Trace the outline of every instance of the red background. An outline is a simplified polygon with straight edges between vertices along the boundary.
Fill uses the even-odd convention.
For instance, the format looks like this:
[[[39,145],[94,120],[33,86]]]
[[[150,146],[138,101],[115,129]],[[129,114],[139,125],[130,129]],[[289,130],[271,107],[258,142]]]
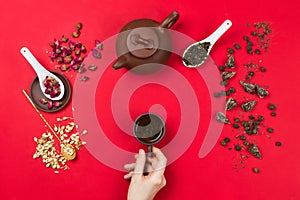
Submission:
[[[270,52],[261,56],[268,71],[255,79],[269,85],[271,94],[264,103],[273,102],[278,105],[277,118],[267,117],[268,125],[275,129],[271,139],[262,136],[258,139],[262,147],[264,157],[262,161],[250,157],[245,165],[247,168],[237,171],[232,167],[239,162],[238,154],[217,144],[209,155],[203,159],[198,159],[198,153],[207,125],[204,116],[204,127],[200,127],[198,135],[189,149],[175,162],[168,166],[166,172],[167,185],[158,195],[156,199],[300,199],[300,173],[298,141],[300,137],[296,129],[299,109],[299,68],[300,63],[297,27],[300,21],[298,16],[299,6],[295,1],[276,2],[272,1],[236,1],[232,0],[202,1],[139,1],[135,0],[123,1],[84,1],[80,0],[66,1],[47,1],[27,0],[23,1],[10,1],[2,2],[0,9],[1,29],[0,35],[1,75],[1,87],[0,164],[0,199],[10,200],[15,199],[125,199],[129,182],[123,180],[124,173],[112,169],[99,162],[84,148],[79,152],[78,160],[70,163],[70,170],[55,174],[38,160],[31,159],[35,149],[34,136],[39,137],[45,128],[43,123],[22,94],[21,89],[29,90],[30,84],[35,76],[34,72],[19,52],[21,46],[27,46],[49,70],[54,68],[45,51],[49,49],[48,43],[55,38],[72,32],[76,23],[80,21],[85,25],[80,40],[91,50],[95,39],[103,40],[117,33],[129,21],[139,18],[149,18],[160,21],[173,10],[178,10],[181,19],[171,28],[198,40],[203,39],[227,18],[232,20],[233,26],[216,45],[210,55],[217,64],[223,64],[226,57],[226,48],[232,45],[233,41],[242,42],[242,36],[249,33],[245,22],[267,21],[272,23],[273,32],[271,42]],[[63,111],[53,114],[45,113],[45,117],[53,124],[56,117],[72,115],[71,103]],[[229,136],[232,130],[227,126],[223,131],[221,137]],[[176,66],[180,66],[180,59],[173,56],[170,61]],[[255,111],[269,116],[269,111],[262,107]],[[252,171],[252,167],[260,167],[261,173],[255,175]],[[284,144],[279,149],[273,144],[278,140]],[[176,131],[178,119],[174,119],[175,123],[171,125]],[[68,76],[70,82],[74,83],[74,77]],[[204,99],[200,106],[210,101]],[[109,135],[118,142],[116,136]],[[113,69],[106,72],[113,73]]]

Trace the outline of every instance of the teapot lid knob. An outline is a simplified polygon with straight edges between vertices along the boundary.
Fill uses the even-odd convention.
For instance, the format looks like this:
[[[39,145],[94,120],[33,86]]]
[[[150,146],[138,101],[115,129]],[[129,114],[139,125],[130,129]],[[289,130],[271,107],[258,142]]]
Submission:
[[[147,58],[151,56],[157,51],[159,44],[159,39],[157,33],[153,29],[155,28],[146,27],[148,28],[143,27],[141,28],[136,28],[131,31],[128,35],[127,40],[127,47],[130,53],[135,56],[139,58]]]

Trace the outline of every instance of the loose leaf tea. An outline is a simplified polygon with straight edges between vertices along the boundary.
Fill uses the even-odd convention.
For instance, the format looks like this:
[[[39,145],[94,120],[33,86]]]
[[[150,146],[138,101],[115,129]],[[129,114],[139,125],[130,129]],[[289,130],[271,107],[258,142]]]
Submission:
[[[250,144],[250,146],[248,150],[251,155],[259,159],[262,159],[262,157],[259,149],[257,145],[253,144]]]
[[[235,68],[235,60],[232,54],[228,54],[228,58],[225,65],[227,68]]]
[[[220,112],[218,112],[216,116],[216,120],[222,123],[231,124],[229,120],[224,113]]]
[[[254,94],[256,89],[256,88],[255,84],[249,83],[251,82],[246,82],[240,81],[241,86],[242,85],[246,92],[251,93],[249,94]]]
[[[226,104],[225,108],[226,110],[230,110],[236,106],[237,106],[237,101],[235,99],[231,98],[229,98]]]
[[[241,105],[242,109],[247,112],[248,111],[252,110],[255,106],[257,101],[255,99],[254,101],[250,101],[245,103]]]
[[[237,72],[222,72],[222,77],[223,81],[230,79],[237,74],[235,73]]]
[[[202,64],[207,58],[208,54],[208,50],[211,44],[209,42],[206,42],[202,43],[198,43],[189,47],[187,51],[184,54],[182,59],[186,66],[198,66]]]
[[[263,98],[269,95],[269,92],[267,90],[260,86],[256,84],[255,83],[257,94],[260,98]]]

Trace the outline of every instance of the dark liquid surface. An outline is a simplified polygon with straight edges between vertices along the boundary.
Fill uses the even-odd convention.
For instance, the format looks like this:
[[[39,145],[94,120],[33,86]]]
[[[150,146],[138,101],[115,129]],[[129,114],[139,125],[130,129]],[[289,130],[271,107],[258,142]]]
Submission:
[[[140,142],[147,144],[152,144],[158,142],[162,137],[164,133],[165,129],[163,121],[158,117],[156,115],[150,114],[146,114],[142,116],[141,116],[135,123],[134,129],[135,135]]]

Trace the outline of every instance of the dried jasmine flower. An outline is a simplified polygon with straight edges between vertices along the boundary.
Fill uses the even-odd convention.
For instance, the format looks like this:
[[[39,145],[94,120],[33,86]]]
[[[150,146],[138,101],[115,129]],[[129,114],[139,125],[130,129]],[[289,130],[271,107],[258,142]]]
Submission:
[[[269,95],[269,92],[267,90],[260,86],[256,84],[255,85],[257,93],[257,95],[261,98],[263,98]]]
[[[228,54],[228,58],[225,65],[227,68],[235,68],[235,60],[232,54]]]
[[[222,77],[223,81],[230,79],[236,75],[236,72],[222,72]]]
[[[262,159],[262,157],[259,149],[257,145],[253,144],[250,144],[250,146],[248,150],[251,155],[259,159]]]
[[[251,94],[254,94],[256,89],[256,85],[249,82],[246,82],[240,81],[240,84],[244,87],[245,91]]]
[[[216,116],[216,120],[222,123],[231,124],[229,120],[225,115],[224,113],[220,112],[218,112]]]
[[[231,98],[230,97],[226,103],[225,108],[226,110],[230,110],[236,106],[237,106],[237,101],[235,99]]]
[[[242,109],[246,112],[252,110],[255,106],[257,101],[255,99],[254,101],[250,101],[245,103],[241,105]]]

